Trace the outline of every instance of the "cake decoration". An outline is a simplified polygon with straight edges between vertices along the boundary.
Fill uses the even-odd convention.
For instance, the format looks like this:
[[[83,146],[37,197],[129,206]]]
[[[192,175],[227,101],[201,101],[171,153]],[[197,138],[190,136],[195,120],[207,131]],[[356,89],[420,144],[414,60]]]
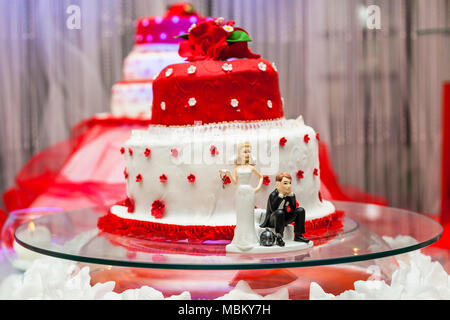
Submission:
[[[283,147],[286,145],[287,141],[288,140],[284,137],[282,137],[279,142],[279,145]]]
[[[248,47],[248,42],[252,41],[247,32],[243,28],[234,27],[235,21],[229,21],[225,23],[225,19],[218,19],[214,21],[207,21],[199,23],[189,29],[188,33],[177,37],[183,39],[180,43],[179,54],[181,57],[185,57],[187,61],[212,60],[226,60],[232,58],[258,58],[261,56],[252,53]]]
[[[163,201],[159,200],[155,200],[152,204],[151,211],[151,215],[157,219],[161,219],[163,216],[164,211],[165,209],[165,205]]]
[[[196,179],[195,175],[194,174],[190,174],[187,178],[187,179],[190,183],[194,183]]]
[[[303,179],[304,177],[304,171],[300,170],[298,170],[296,174],[297,178],[299,179]]]
[[[127,208],[127,212],[129,213],[133,213],[134,211],[134,202],[132,198],[128,197],[125,199],[125,203],[124,203]]]
[[[267,206],[266,214],[263,223],[259,226],[262,228],[274,228],[275,230],[276,242],[278,246],[285,247],[285,241],[283,240],[285,227],[294,222],[294,241],[308,243],[311,241],[304,237],[306,216],[304,208],[298,207],[295,194],[293,193],[292,186],[292,180],[291,175],[287,172],[281,172],[276,177],[276,189],[270,194]]]
[[[167,175],[163,174],[159,177],[161,183],[165,183],[169,180],[168,179]]]
[[[313,173],[313,175],[318,176],[319,174],[319,170],[316,168],[314,168]]]
[[[149,157],[151,154],[151,149],[147,148],[146,148],[144,153],[145,157]]]
[[[193,97],[189,99],[188,103],[190,107],[194,107],[197,103],[196,99]]]
[[[264,176],[263,179],[263,185],[267,186],[271,184],[270,183],[271,181],[269,176]]]
[[[136,177],[136,182],[142,182],[142,178],[143,179],[141,174],[138,174]]]
[[[310,141],[310,138],[308,134],[305,134],[304,138],[304,142],[307,143]]]

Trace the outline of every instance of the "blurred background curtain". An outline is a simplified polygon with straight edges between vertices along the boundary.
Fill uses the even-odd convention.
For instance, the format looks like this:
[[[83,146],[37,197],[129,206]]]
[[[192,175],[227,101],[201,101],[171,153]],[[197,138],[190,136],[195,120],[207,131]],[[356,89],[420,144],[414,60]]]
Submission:
[[[222,16],[234,20],[248,31],[253,39],[252,50],[275,62],[280,73],[281,92],[285,100],[287,118],[302,114],[308,124],[315,128],[329,146],[333,164],[342,184],[354,186],[386,198],[391,206],[407,208],[422,212],[439,213],[440,181],[441,89],[443,81],[450,79],[450,0],[439,0],[191,0],[192,4],[204,15]],[[13,185],[16,173],[31,156],[46,147],[67,138],[74,124],[97,113],[109,111],[110,88],[120,79],[123,60],[133,47],[135,21],[138,17],[163,14],[167,5],[176,1],[156,0],[0,0],[0,170],[0,192]],[[365,10],[371,4],[381,8],[381,30],[367,30]],[[72,30],[66,27],[67,9],[71,4],[81,8],[81,28]]]

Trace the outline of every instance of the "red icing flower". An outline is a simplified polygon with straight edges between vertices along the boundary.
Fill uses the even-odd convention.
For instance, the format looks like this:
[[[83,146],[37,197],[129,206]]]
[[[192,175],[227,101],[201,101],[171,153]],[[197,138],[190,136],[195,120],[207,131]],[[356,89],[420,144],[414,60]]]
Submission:
[[[165,205],[161,200],[156,200],[152,203],[151,214],[151,215],[157,219],[161,219],[163,216]]]
[[[320,141],[320,137],[318,131],[316,134],[316,138],[319,142]]]
[[[124,154],[125,152],[125,148],[123,147],[122,146],[120,150],[121,154]]]
[[[140,174],[139,173],[136,177],[136,182],[141,182],[142,180],[142,175]]]
[[[130,156],[134,155],[133,154],[133,151],[130,147],[128,150]]]
[[[219,153],[216,146],[212,145],[210,148],[211,155],[214,156],[219,154]]]
[[[304,177],[304,171],[300,170],[298,170],[296,175],[298,179],[303,179]]]
[[[124,204],[127,208],[128,213],[133,213],[134,211],[134,200],[132,198],[128,197],[127,197]]]
[[[271,181],[269,177],[270,176],[264,176],[263,179],[263,184],[267,186],[269,185]]]
[[[223,178],[223,184],[226,185],[231,183],[231,180],[229,176],[227,175],[226,174]]]
[[[162,174],[159,178],[161,183],[166,183],[168,179],[168,177],[164,174]]]
[[[260,56],[252,53],[248,47],[248,41],[251,41],[246,31],[240,28],[234,28],[234,21],[229,21],[224,25],[222,20],[211,21],[213,20],[200,23],[190,30],[189,34],[182,36],[185,40],[180,42],[179,55],[186,58],[187,61],[210,60],[226,60],[230,58],[259,58]],[[232,30],[230,33],[227,29]]]
[[[310,138],[308,134],[305,134],[304,138],[304,142],[307,143],[310,141]]]
[[[284,147],[287,141],[288,140],[284,137],[282,137],[279,142],[280,146],[283,146]]]
[[[178,157],[178,150],[176,148],[172,148],[174,149],[171,149],[171,153],[173,157]]]
[[[195,175],[191,173],[187,178],[190,183],[194,183],[196,179]]]
[[[146,148],[144,153],[145,157],[149,157],[151,154],[151,150],[148,148]]]
[[[124,172],[125,179],[129,178],[127,177],[129,176],[127,171],[125,167],[123,174]]]
[[[314,168],[313,173],[316,177],[317,176],[319,175],[319,170],[316,168]]]
[[[322,202],[323,201],[322,196],[320,191],[319,190],[318,195],[320,202]]]

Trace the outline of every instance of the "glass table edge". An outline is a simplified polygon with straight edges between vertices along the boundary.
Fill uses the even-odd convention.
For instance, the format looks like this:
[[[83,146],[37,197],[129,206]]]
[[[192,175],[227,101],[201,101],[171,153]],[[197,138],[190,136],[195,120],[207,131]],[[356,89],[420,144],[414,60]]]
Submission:
[[[14,234],[16,242],[27,249],[48,256],[83,263],[122,267],[161,269],[180,270],[252,270],[275,269],[296,268],[351,263],[385,258],[410,252],[415,251],[428,246],[438,241],[443,232],[442,227],[440,233],[434,237],[428,240],[408,246],[387,251],[343,257],[323,259],[319,263],[313,260],[309,261],[280,262],[268,263],[254,263],[232,264],[175,264],[147,262],[137,262],[113,260],[101,258],[85,257],[64,253],[60,253],[38,248],[23,242]]]

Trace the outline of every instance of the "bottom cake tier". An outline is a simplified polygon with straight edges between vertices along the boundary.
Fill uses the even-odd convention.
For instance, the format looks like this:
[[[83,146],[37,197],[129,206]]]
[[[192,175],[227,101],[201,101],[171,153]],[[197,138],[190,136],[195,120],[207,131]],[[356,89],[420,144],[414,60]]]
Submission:
[[[126,161],[124,173],[127,183],[127,198],[121,205],[113,206],[108,215],[99,222],[100,229],[106,231],[128,232],[136,236],[164,235],[169,238],[207,239],[230,239],[236,224],[235,198],[237,189],[228,177],[220,174],[218,170],[225,169],[232,171],[236,164],[238,146],[245,142],[251,143],[254,168],[263,176],[263,184],[261,189],[255,196],[255,208],[266,209],[268,197],[275,189],[275,176],[281,172],[288,172],[292,179],[292,190],[296,197],[297,205],[305,209],[307,223],[309,230],[330,226],[339,216],[332,203],[323,199],[320,192],[320,168],[318,150],[319,135],[300,118],[293,120],[280,119],[268,121],[226,123],[177,127],[168,127],[152,125],[146,130],[136,130],[122,148]],[[255,174],[249,183],[256,187],[258,178]]]

